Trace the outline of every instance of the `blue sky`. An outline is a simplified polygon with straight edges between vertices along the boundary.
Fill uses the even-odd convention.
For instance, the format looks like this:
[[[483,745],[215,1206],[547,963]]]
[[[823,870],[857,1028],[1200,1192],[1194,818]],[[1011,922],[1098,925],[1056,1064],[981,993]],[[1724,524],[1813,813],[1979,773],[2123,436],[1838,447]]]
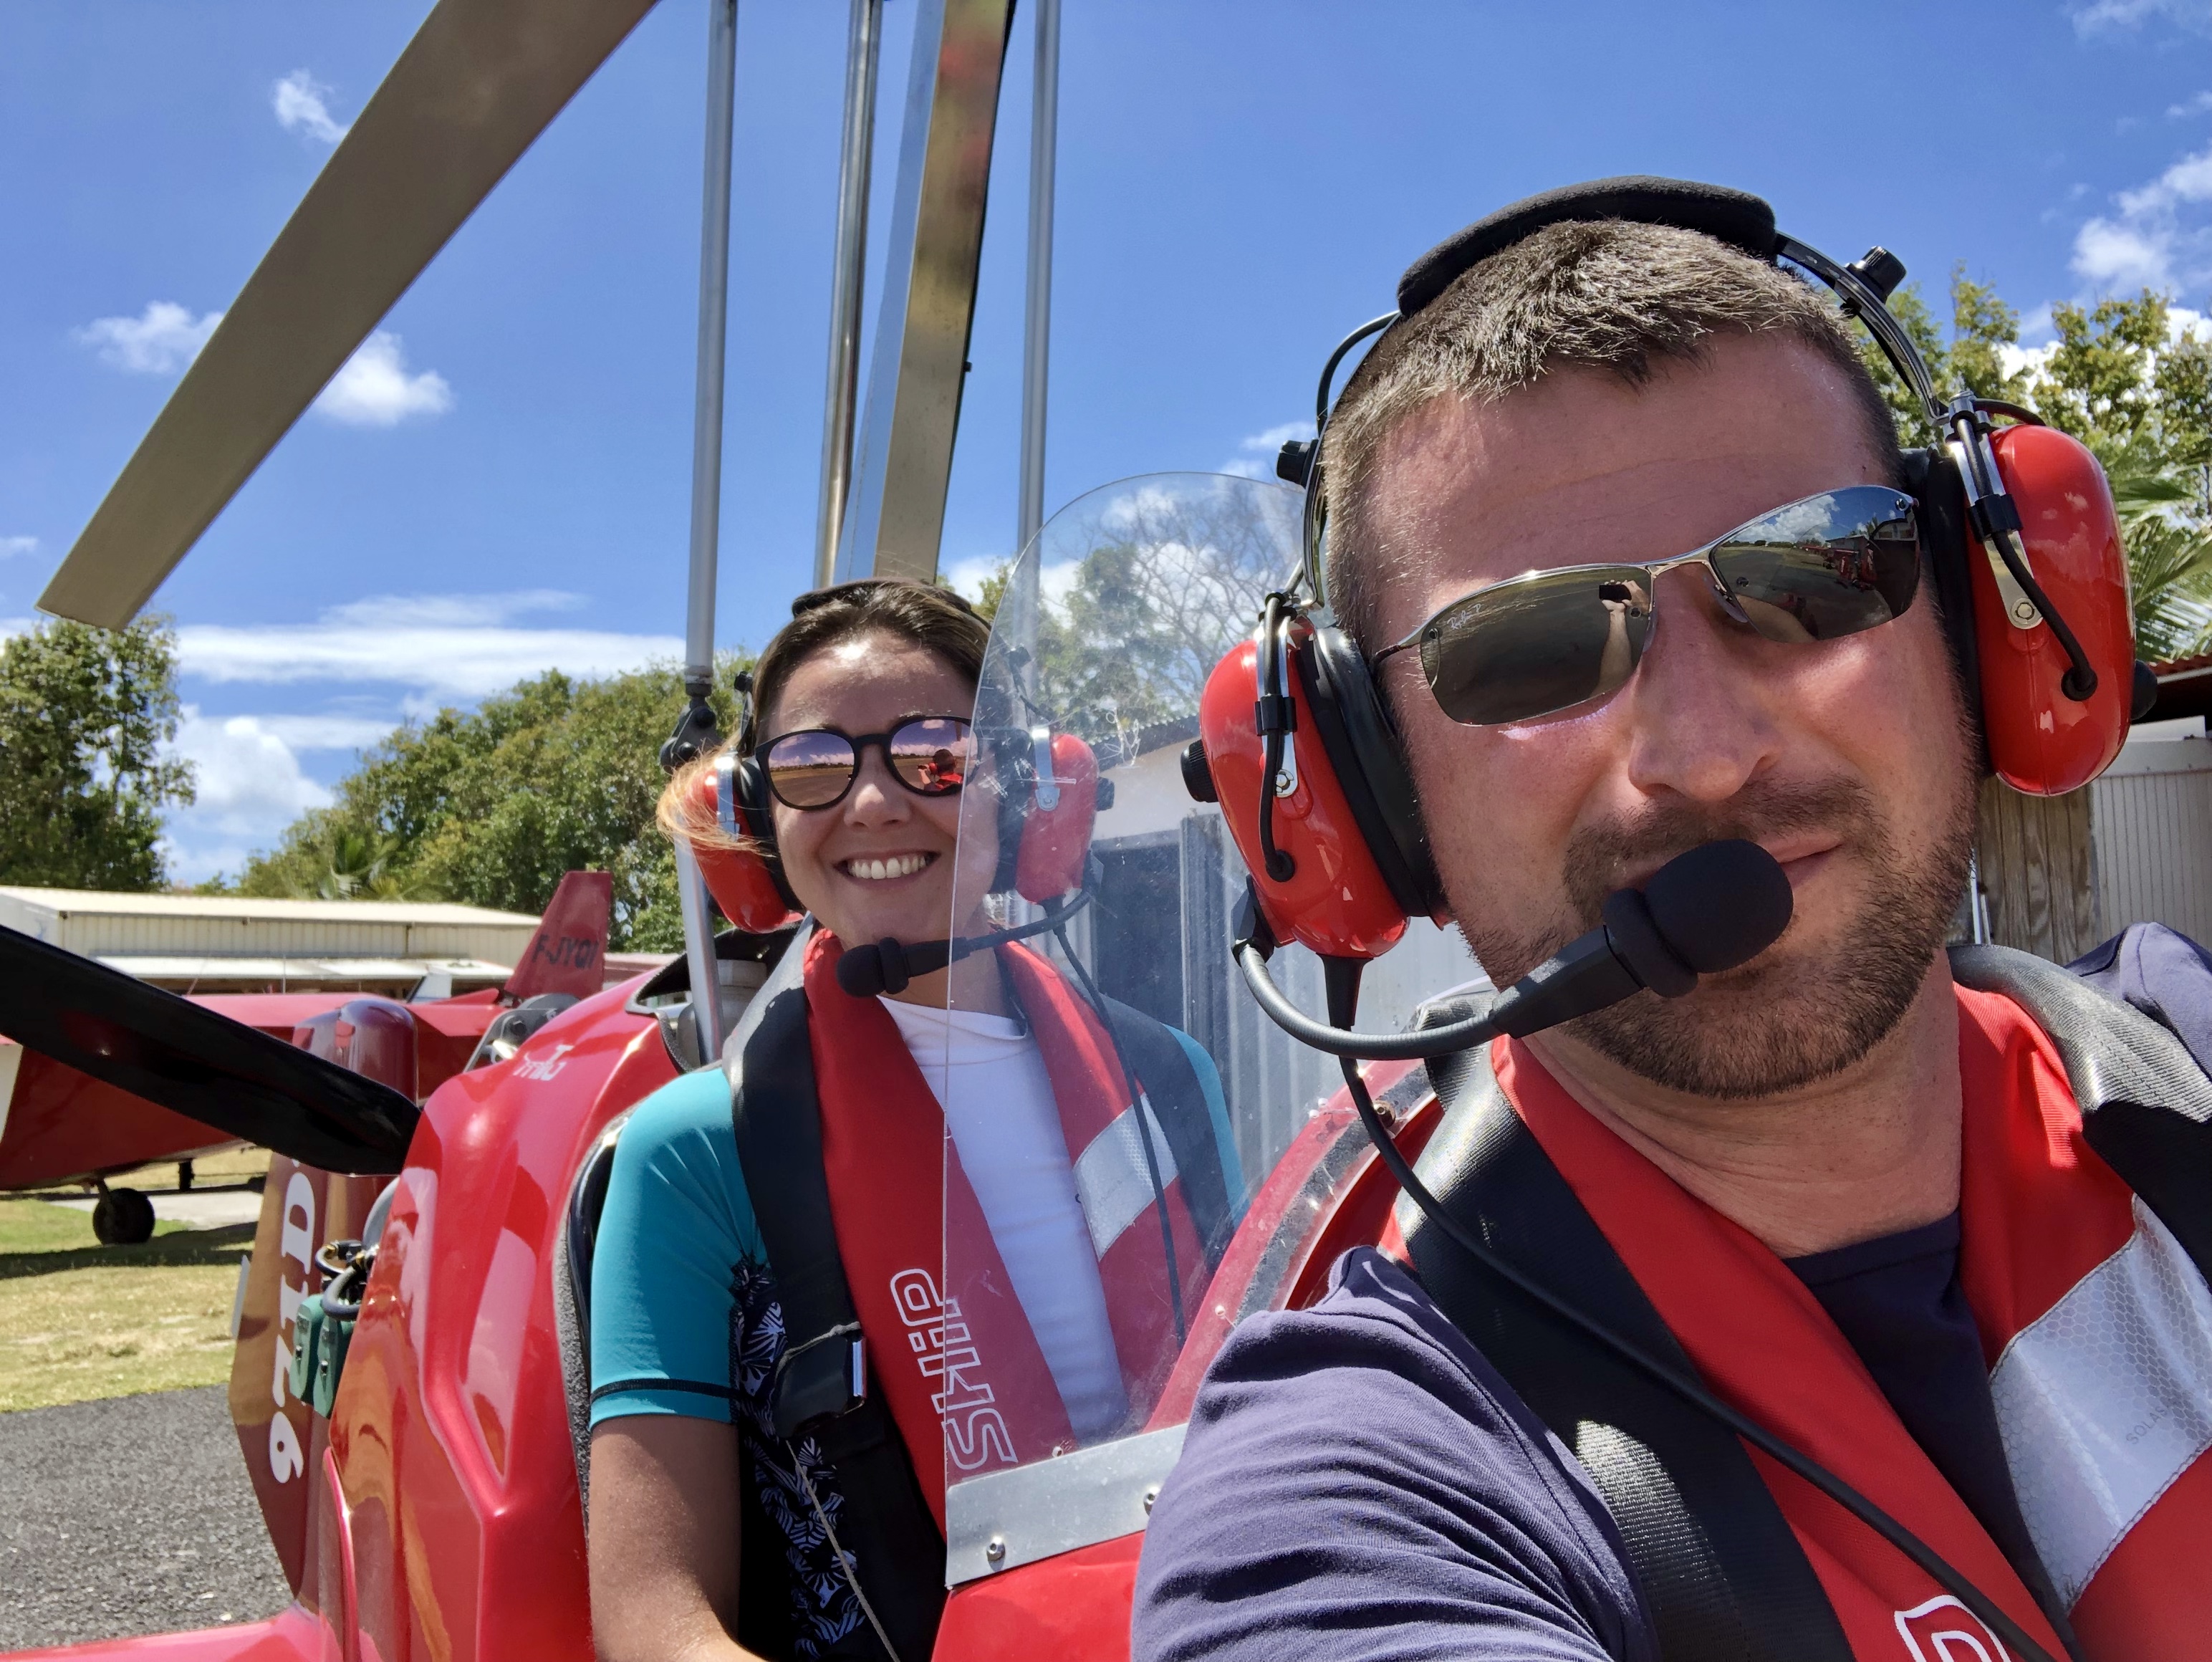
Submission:
[[[2032,317],[2051,302],[2154,283],[2202,310],[2212,284],[2212,0],[2024,0],[2014,5],[1415,4],[1407,0],[1066,0],[1048,509],[1107,479],[1152,470],[1266,466],[1268,435],[1308,414],[1318,361],[1348,325],[1386,308],[1398,269],[1455,227],[1522,194],[1588,176],[1644,171],[1715,180],[1767,195],[1788,230],[1844,259],[1883,241],[1935,292],[1959,259]],[[398,719],[482,695],[548,665],[602,672],[675,651],[686,536],[706,7],[702,0],[663,0],[386,320],[385,332],[264,466],[157,597],[181,628],[189,719],[179,744],[200,765],[202,803],[172,823],[178,875],[236,868]],[[7,0],[0,27],[0,620],[21,620],[190,357],[424,14],[428,0]],[[720,641],[758,646],[807,579],[813,538],[845,8],[841,0],[741,0]],[[975,571],[1010,553],[1014,531],[1030,16],[1021,13],[1010,53],[975,339],[943,558]],[[892,175],[913,0],[889,0],[877,174],[879,200]]]

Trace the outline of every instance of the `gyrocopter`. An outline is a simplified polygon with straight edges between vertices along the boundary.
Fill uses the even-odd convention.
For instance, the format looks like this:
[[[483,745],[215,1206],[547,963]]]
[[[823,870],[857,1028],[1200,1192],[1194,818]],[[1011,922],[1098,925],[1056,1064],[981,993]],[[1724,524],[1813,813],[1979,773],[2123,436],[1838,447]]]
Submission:
[[[1107,1434],[1071,1435],[1060,1404],[984,1367],[983,1294],[1000,1269],[989,1239],[947,1222],[939,1257],[894,1287],[907,1349],[847,1336],[792,1436],[866,1407],[895,1365],[928,1375],[941,1448],[907,1445],[942,1506],[927,1522],[926,1619],[894,1635],[872,1621],[810,1655],[1097,1662],[1127,1657],[1133,1588],[1149,1511],[1177,1457],[1202,1373],[1239,1319],[1315,1300],[1344,1250],[1402,1240],[1401,1184],[1440,1128],[1448,1050],[1572,1014],[1572,979],[1508,989],[1487,1018],[1445,999],[1480,972],[1390,849],[1411,804],[1347,793],[1330,758],[1362,746],[1316,636],[1279,627],[1279,600],[1311,579],[1310,449],[1285,452],[1279,481],[1173,472],[1102,485],[1044,519],[1042,472],[1059,4],[1038,0],[1019,550],[1004,571],[974,714],[977,740],[959,833],[991,844],[958,906],[1068,971],[1096,1011],[1138,1011],[1210,1057],[1224,1111],[1218,1147],[1178,1148],[1146,1107],[1143,1055],[1118,1055],[1129,1134],[1097,1187],[1127,1221],[1157,1216],[1161,1273],[1139,1288],[1146,1360],[1122,1361],[1129,1411]],[[74,1649],[178,1658],[543,1662],[595,1653],[586,1573],[592,1263],[623,1116],[661,1085],[744,1057],[781,1004],[799,993],[809,922],[725,847],[677,843],[685,953],[665,968],[565,1006],[503,1014],[463,1068],[422,1099],[406,1046],[289,1042],[0,931],[0,1032],[93,1079],[273,1149],[228,1395],[234,1422],[295,1602],[265,1622]],[[649,9],[651,0],[439,0],[185,376],[40,600],[45,610],[109,628],[125,624],[473,210]],[[862,396],[859,357],[882,0],[852,0],[815,579],[935,577],[1014,0],[918,0],[872,368]],[[718,746],[712,706],[736,0],[709,0],[706,191],[682,718],[663,762],[694,761]],[[1745,961],[1788,922],[1788,884],[1754,929],[1698,949],[1703,876],[1667,868],[1584,956],[1608,997]],[[748,829],[731,776],[707,769],[708,809],[737,835]],[[872,961],[876,990],[919,968],[884,942]],[[1337,1042],[1364,1002],[1363,1068]],[[1090,1211],[1102,1272],[1117,1235]]]

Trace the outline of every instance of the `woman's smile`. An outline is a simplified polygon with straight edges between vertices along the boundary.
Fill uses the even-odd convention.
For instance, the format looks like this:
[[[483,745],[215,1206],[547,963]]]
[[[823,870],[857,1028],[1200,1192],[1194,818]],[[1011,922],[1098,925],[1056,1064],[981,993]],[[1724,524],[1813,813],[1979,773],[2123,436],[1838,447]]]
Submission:
[[[849,856],[837,862],[837,868],[849,879],[876,884],[912,878],[936,861],[938,855],[933,852],[899,851],[884,855]]]

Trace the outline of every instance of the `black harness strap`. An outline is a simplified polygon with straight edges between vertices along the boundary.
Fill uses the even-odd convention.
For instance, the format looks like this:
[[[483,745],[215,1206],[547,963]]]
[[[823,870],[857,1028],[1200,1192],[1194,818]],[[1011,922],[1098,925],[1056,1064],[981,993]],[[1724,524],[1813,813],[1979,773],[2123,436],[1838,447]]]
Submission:
[[[1430,1294],[1586,1468],[1619,1526],[1668,1662],[1851,1662],[1850,1645],[1818,1580],[1744,1446],[1732,1433],[1533,1305],[1478,1265],[1404,1202],[1398,1215],[1420,1278]],[[1630,1273],[1492,1079],[1482,1051],[1431,1064],[1431,1078],[1449,1113],[1419,1163],[1423,1176],[1454,1216],[1480,1233],[1496,1251],[1621,1336],[1695,1378],[1695,1369]],[[1457,1000],[1424,1011],[1425,1026],[1473,1013]]]
[[[804,990],[795,986],[774,995],[744,1044],[732,1094],[732,1117],[738,1157],[779,1296],[787,1330],[787,1361],[818,1346],[816,1355],[839,1352],[857,1320],[835,1234],[822,1149],[819,1111]],[[893,1662],[925,1662],[932,1652],[945,1600],[945,1546],[871,1365],[864,1399],[844,1413],[815,1421],[810,1428],[847,1501],[836,1519],[837,1537],[869,1604],[897,1651]],[[823,1656],[882,1661],[882,1646],[866,1622]]]

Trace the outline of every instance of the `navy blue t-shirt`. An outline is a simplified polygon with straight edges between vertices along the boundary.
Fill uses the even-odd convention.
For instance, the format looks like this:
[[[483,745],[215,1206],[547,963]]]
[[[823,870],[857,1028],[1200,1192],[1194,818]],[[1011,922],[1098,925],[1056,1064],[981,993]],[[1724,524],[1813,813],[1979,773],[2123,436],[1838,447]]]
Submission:
[[[1613,1520],[1581,1466],[1401,1267],[1364,1248],[1337,1264],[1330,1294],[1310,1311],[1255,1317],[1231,1335],[1200,1391],[1182,1456],[1150,1521],[1135,1596],[1134,1662],[1423,1662],[1426,1659],[1640,1662],[1658,1656],[1657,1640]],[[1959,1225],[1956,1215],[1936,1224],[1792,1262],[1930,1457],[2033,1585],[2042,1580],[2002,1458],[1978,1332],[1957,1279]]]

